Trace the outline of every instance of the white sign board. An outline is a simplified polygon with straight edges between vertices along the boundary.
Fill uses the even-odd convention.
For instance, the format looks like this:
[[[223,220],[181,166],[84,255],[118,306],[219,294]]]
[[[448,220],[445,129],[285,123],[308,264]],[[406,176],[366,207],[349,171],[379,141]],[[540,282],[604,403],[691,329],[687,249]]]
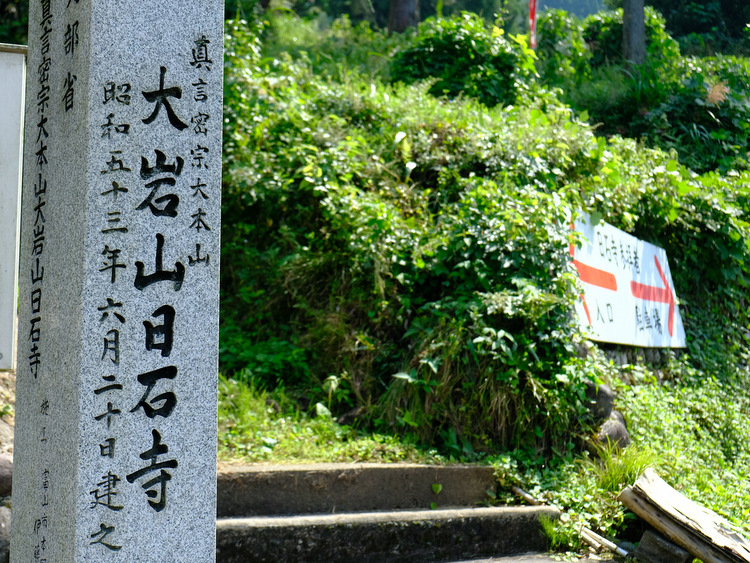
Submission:
[[[665,250],[640,240],[604,222],[594,225],[588,215],[584,215],[574,223],[574,229],[582,234],[584,240],[581,248],[571,245],[570,252],[584,289],[581,301],[576,304],[579,322],[593,340],[643,347],[664,347],[681,348],[687,345]]]
[[[25,48],[0,44],[0,99],[3,109],[0,115],[0,370],[13,370],[15,361],[15,336],[18,272],[18,238],[20,201],[21,143],[21,135],[23,120],[23,101],[25,78]]]

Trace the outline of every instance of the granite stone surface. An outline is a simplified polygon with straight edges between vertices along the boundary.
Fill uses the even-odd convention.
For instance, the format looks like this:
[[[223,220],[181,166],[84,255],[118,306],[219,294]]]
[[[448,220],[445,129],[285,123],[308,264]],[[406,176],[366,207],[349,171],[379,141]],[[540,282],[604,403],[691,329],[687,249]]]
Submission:
[[[215,0],[144,2],[140,0],[30,1],[24,180],[21,235],[21,276],[11,561],[46,561],[159,562],[214,561],[215,555],[216,413],[218,346],[218,306],[221,167],[223,1]]]

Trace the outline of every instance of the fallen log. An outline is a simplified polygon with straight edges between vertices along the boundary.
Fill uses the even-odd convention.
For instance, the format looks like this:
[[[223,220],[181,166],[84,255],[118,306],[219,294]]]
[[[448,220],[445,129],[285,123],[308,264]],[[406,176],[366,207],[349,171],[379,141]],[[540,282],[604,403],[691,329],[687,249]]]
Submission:
[[[627,487],[618,495],[618,500],[647,522],[671,541],[681,546],[692,554],[706,563],[750,563],[750,543],[726,520],[714,512],[688,499],[666,483],[652,470],[648,468],[632,487]]]
[[[512,492],[523,499],[529,504],[533,506],[539,506],[544,504],[533,497],[525,491],[518,487],[514,486],[510,488]]]

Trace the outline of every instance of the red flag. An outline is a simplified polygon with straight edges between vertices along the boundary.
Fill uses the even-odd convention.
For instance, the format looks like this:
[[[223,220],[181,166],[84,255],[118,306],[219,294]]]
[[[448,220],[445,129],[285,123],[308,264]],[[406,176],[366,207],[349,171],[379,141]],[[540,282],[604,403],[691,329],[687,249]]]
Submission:
[[[537,46],[537,37],[536,33],[537,13],[537,0],[529,0],[529,13],[530,35],[530,47],[534,50]]]

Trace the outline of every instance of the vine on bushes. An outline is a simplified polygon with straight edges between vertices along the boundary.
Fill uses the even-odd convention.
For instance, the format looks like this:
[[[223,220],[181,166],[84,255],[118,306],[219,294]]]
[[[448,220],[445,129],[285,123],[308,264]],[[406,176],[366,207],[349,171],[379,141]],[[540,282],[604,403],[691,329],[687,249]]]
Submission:
[[[568,451],[575,435],[587,432],[583,384],[607,371],[575,357],[581,338],[570,307],[579,289],[566,252],[575,237],[567,226],[579,210],[599,213],[612,224],[667,249],[684,316],[692,363],[730,380],[745,363],[746,296],[748,277],[748,173],[696,175],[677,161],[677,156],[617,136],[599,137],[551,92],[536,84],[532,73],[512,75],[497,92],[481,91],[482,83],[446,64],[458,52],[464,61],[532,60],[519,43],[512,44],[471,17],[426,22],[416,37],[395,38],[335,22],[329,35],[315,31],[314,24],[280,18],[254,29],[239,22],[230,23],[227,45],[221,352],[222,370],[263,387],[283,386],[304,405],[318,403],[338,416],[357,406],[358,423],[440,446],[457,458],[518,446],[544,453]],[[429,43],[440,66],[429,67],[433,79],[409,85],[388,82],[420,65],[412,54]],[[439,80],[455,79],[448,98],[431,94]],[[373,65],[374,53],[395,54],[397,63]]]
[[[429,91],[432,95],[453,98],[462,95],[475,98],[488,106],[513,103],[520,89],[528,84],[528,76],[534,72],[533,51],[512,45],[505,37],[503,30],[497,26],[488,27],[483,19],[475,14],[464,12],[459,17],[449,18],[435,17],[427,19],[419,25],[417,35],[411,45],[397,53],[391,65],[391,79],[409,84],[429,78],[434,79]]]
[[[646,7],[647,59],[643,65],[626,65],[621,56],[622,10],[596,13],[582,22],[559,10],[546,11],[540,19],[539,69],[545,84],[563,88],[562,98],[599,125],[598,133],[608,135],[617,134],[645,140],[649,145],[676,151],[682,163],[697,172],[747,170],[750,145],[750,98],[747,93],[750,63],[742,57],[682,58],[677,44],[666,31],[664,19],[653,8]]]

